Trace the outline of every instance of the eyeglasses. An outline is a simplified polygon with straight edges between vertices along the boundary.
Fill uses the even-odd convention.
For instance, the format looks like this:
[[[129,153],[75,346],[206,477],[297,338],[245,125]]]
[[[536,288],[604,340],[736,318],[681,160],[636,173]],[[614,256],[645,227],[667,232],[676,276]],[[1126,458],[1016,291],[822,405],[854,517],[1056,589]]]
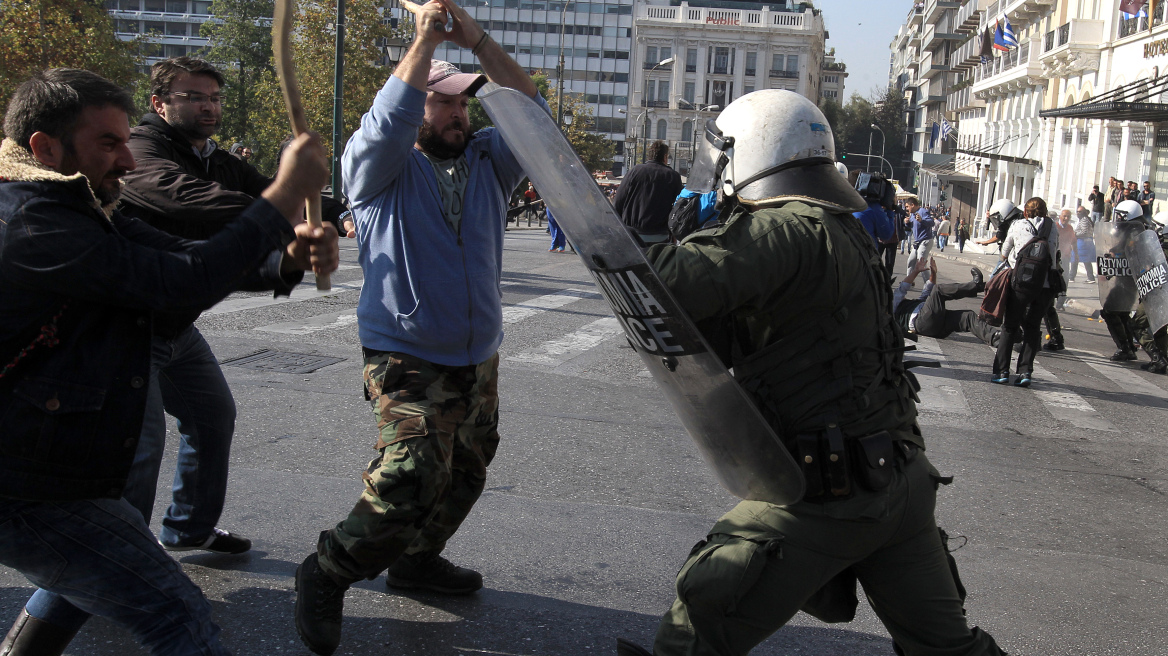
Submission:
[[[217,95],[209,96],[205,94],[192,92],[171,92],[170,95],[184,98],[189,104],[196,105],[206,104],[221,105],[223,100],[221,95]]]

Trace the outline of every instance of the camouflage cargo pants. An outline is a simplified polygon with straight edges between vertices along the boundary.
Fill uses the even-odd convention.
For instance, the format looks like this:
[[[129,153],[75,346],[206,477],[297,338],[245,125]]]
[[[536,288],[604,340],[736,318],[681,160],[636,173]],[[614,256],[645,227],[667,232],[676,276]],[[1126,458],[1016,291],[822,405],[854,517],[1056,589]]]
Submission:
[[[464,520],[484,488],[487,468],[497,449],[498,396],[497,391],[498,354],[480,364],[458,367],[438,365],[407,354],[366,351],[364,373],[366,393],[377,419],[379,435],[376,447],[379,452],[363,473],[365,489],[349,516],[331,530],[322,533],[317,547],[321,568],[341,582],[376,577],[404,553],[440,552]]]

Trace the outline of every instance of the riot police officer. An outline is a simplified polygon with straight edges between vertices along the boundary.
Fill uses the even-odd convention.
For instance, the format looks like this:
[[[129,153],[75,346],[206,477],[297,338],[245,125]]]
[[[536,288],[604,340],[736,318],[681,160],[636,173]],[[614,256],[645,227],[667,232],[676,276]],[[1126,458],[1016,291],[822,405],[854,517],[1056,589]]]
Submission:
[[[802,468],[807,490],[801,501],[785,506],[745,500],[723,516],[692,552],[677,578],[678,597],[660,624],[653,650],[657,656],[744,655],[803,609],[830,621],[849,621],[855,608],[857,579],[895,641],[909,654],[995,655],[1003,653],[988,634],[966,623],[960,594],[934,516],[937,484],[947,482],[927,460],[912,391],[914,381],[902,362],[903,336],[894,320],[886,275],[871,239],[850,213],[865,209],[866,203],[834,169],[833,137],[827,121],[814,103],[790,91],[764,90],[741,97],[708,124],[687,185],[696,192],[721,187],[726,200],[719,224],[693,233],[676,245],[653,245],[646,254],[660,276],[733,371]],[[650,653],[632,642],[618,641],[618,655],[630,656]]]

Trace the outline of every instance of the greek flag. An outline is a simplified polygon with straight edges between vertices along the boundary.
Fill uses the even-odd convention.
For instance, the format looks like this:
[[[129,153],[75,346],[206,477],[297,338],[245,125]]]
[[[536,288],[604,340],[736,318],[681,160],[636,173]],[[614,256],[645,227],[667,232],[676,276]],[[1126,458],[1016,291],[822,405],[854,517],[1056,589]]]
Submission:
[[[1002,19],[998,24],[997,29],[995,33],[994,44],[995,49],[1004,50],[1008,50],[1018,47],[1018,43],[1012,26],[1009,22],[1007,17],[1003,15]]]
[[[1137,17],[1147,17],[1148,15],[1146,4],[1146,0],[1123,0],[1120,4],[1120,13],[1126,21]]]
[[[956,135],[955,129],[948,122],[946,118],[942,118],[941,127],[941,138],[943,141],[947,139],[952,135]]]

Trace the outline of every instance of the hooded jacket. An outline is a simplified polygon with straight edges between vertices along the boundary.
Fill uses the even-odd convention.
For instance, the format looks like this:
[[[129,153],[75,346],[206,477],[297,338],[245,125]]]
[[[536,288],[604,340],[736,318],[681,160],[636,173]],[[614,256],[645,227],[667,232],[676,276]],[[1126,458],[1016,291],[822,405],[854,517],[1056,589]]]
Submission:
[[[279,281],[280,250],[294,237],[288,221],[266,200],[255,200],[239,217],[208,242],[193,242],[174,237],[99,204],[83,175],[64,176],[41,165],[30,153],[9,139],[0,144],[0,497],[45,501],[120,497],[136,450],[145,407],[150,371],[153,312],[164,310],[200,310],[211,306],[243,282]]]

